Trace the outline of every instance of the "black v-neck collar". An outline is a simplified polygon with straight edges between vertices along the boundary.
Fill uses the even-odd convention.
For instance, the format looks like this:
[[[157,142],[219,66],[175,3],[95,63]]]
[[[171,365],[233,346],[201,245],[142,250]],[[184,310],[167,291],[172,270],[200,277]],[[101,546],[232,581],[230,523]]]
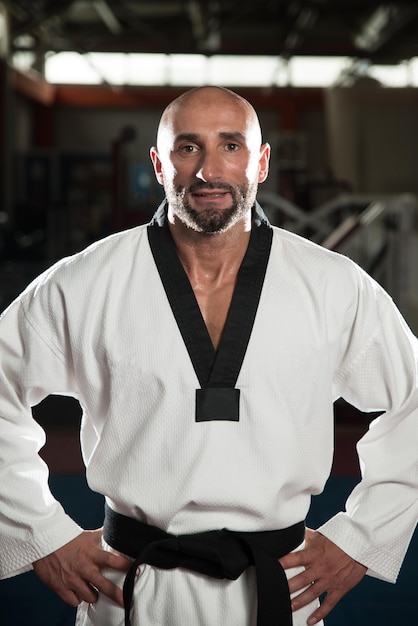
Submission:
[[[159,208],[148,226],[148,237],[153,256],[171,307],[202,389],[211,388],[234,388],[241,368],[252,330],[263,284],[270,252],[272,239],[272,229],[259,204],[254,207],[254,218],[249,243],[238,273],[236,284],[218,349],[214,348],[189,280],[176,252],[166,218],[166,206],[165,201]]]

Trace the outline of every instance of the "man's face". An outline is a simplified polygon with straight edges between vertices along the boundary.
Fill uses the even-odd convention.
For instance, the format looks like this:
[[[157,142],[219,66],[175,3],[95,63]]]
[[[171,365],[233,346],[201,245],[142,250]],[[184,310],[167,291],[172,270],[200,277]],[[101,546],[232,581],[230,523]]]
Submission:
[[[258,184],[267,177],[268,146],[260,146],[261,138],[258,124],[250,108],[243,103],[221,93],[208,91],[195,94],[179,107],[175,108],[166,121],[160,128],[158,139],[158,152],[151,153],[158,180],[163,184],[169,206],[169,217],[178,218],[182,223],[198,232],[207,233],[222,233],[243,218],[247,218],[255,200]]]

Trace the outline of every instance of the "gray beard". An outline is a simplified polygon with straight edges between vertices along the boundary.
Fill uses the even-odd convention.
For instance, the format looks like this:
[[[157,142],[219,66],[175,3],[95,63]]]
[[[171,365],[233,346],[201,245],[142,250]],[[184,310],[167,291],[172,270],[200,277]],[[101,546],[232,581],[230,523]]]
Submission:
[[[184,187],[178,187],[170,191],[166,190],[167,199],[175,215],[188,227],[197,232],[208,234],[213,234],[222,233],[226,231],[232,226],[245,217],[254,204],[257,190],[257,183],[253,183],[247,186],[238,187],[238,195],[232,187],[226,184],[206,183],[203,185],[192,185],[189,191],[196,192],[200,190],[223,189],[229,192],[232,197],[232,204],[228,207],[224,209],[220,209],[216,206],[212,206],[209,199],[206,208],[201,211],[196,211],[189,203],[184,201],[185,191]]]

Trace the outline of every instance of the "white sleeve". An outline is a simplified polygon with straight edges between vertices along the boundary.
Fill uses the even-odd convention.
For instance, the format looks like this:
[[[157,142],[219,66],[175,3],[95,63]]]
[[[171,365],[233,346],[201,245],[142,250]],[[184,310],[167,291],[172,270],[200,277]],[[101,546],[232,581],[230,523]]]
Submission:
[[[77,536],[82,530],[64,511],[62,507],[53,497],[48,486],[48,469],[38,454],[45,441],[45,433],[32,416],[31,407],[37,404],[50,393],[70,391],[74,388],[73,377],[63,356],[47,339],[47,331],[42,338],[26,317],[20,297],[6,311],[0,319],[0,541],[0,578],[6,578],[30,569],[34,561],[52,552]]]
[[[368,567],[368,574],[391,582],[395,582],[418,519],[418,343],[389,297],[371,281],[371,290],[365,280],[348,346],[342,362],[337,384],[338,394],[363,411],[385,411],[371,423],[369,429],[357,445],[362,478],[347,500],[346,511],[338,514],[318,529],[353,558]]]

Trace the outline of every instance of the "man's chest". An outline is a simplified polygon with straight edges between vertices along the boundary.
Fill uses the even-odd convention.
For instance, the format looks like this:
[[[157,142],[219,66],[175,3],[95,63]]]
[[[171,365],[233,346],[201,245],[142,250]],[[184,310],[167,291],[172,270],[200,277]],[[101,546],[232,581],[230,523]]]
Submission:
[[[231,303],[234,287],[234,280],[229,280],[220,285],[214,285],[209,283],[196,285],[191,284],[198,305],[214,348],[218,348]]]

